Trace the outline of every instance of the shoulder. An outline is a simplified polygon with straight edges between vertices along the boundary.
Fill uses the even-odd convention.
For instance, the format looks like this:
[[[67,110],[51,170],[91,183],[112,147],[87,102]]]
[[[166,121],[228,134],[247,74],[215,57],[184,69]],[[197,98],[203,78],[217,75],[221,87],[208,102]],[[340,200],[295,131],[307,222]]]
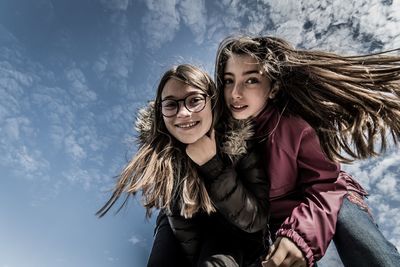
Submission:
[[[298,151],[300,145],[302,140],[307,136],[311,135],[315,135],[314,129],[304,120],[301,117],[292,115],[282,115],[277,123],[276,128],[272,135],[272,140],[276,142],[286,150],[292,152],[294,150]]]

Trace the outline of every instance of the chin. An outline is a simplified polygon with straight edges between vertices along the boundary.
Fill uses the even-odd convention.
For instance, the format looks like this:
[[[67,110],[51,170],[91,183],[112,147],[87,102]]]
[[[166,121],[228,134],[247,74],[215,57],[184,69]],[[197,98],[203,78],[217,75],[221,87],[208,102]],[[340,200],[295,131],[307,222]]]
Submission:
[[[249,116],[245,114],[232,114],[233,118],[237,120],[240,120],[247,119]]]
[[[200,137],[196,137],[190,136],[192,137],[185,137],[177,138],[178,140],[179,141],[184,144],[187,145],[194,143],[200,139]]]

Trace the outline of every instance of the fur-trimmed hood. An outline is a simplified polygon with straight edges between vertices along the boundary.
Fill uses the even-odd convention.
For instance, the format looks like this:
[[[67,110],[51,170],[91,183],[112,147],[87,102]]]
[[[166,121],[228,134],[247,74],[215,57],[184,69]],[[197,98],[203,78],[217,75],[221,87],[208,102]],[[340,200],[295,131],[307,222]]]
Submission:
[[[254,135],[253,124],[251,120],[236,120],[232,118],[226,122],[223,138],[216,138],[221,144],[219,145],[221,152],[225,154],[234,161],[247,153],[247,140],[251,139]],[[142,145],[150,143],[154,136],[155,132],[153,126],[155,120],[154,101],[150,101],[147,106],[139,110],[135,124],[135,128],[138,133],[138,141],[139,145]]]

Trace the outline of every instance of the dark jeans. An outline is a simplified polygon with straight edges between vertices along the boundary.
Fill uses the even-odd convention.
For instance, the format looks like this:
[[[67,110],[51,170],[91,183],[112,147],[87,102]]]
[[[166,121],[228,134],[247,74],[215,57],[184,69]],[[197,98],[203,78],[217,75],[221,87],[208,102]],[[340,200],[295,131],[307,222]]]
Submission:
[[[381,233],[371,216],[365,209],[345,198],[339,213],[336,231],[333,239],[339,255],[345,267],[350,267],[369,266],[396,267],[400,266],[400,255],[395,246],[388,241]]]

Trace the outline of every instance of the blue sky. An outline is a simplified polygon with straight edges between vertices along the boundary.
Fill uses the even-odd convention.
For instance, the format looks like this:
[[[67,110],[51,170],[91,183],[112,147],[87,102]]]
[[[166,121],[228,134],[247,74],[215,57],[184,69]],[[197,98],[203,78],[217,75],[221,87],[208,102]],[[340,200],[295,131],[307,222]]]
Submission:
[[[137,110],[153,97],[160,75],[173,64],[188,63],[199,65],[212,74],[217,43],[228,34],[243,33],[274,35],[285,38],[298,47],[327,50],[350,54],[384,50],[400,46],[400,0],[275,1],[271,0],[246,1],[156,0],[0,0],[0,238],[0,267],[144,266],[151,246],[154,217],[147,221],[139,200],[133,200],[117,216],[111,213],[99,220],[93,214],[105,201],[116,176],[126,161],[135,151],[133,123]],[[400,202],[399,167],[400,155],[397,149],[393,149],[383,156],[344,167],[372,193],[369,200],[382,231],[400,249]],[[322,266],[338,266],[334,250],[330,250]]]

